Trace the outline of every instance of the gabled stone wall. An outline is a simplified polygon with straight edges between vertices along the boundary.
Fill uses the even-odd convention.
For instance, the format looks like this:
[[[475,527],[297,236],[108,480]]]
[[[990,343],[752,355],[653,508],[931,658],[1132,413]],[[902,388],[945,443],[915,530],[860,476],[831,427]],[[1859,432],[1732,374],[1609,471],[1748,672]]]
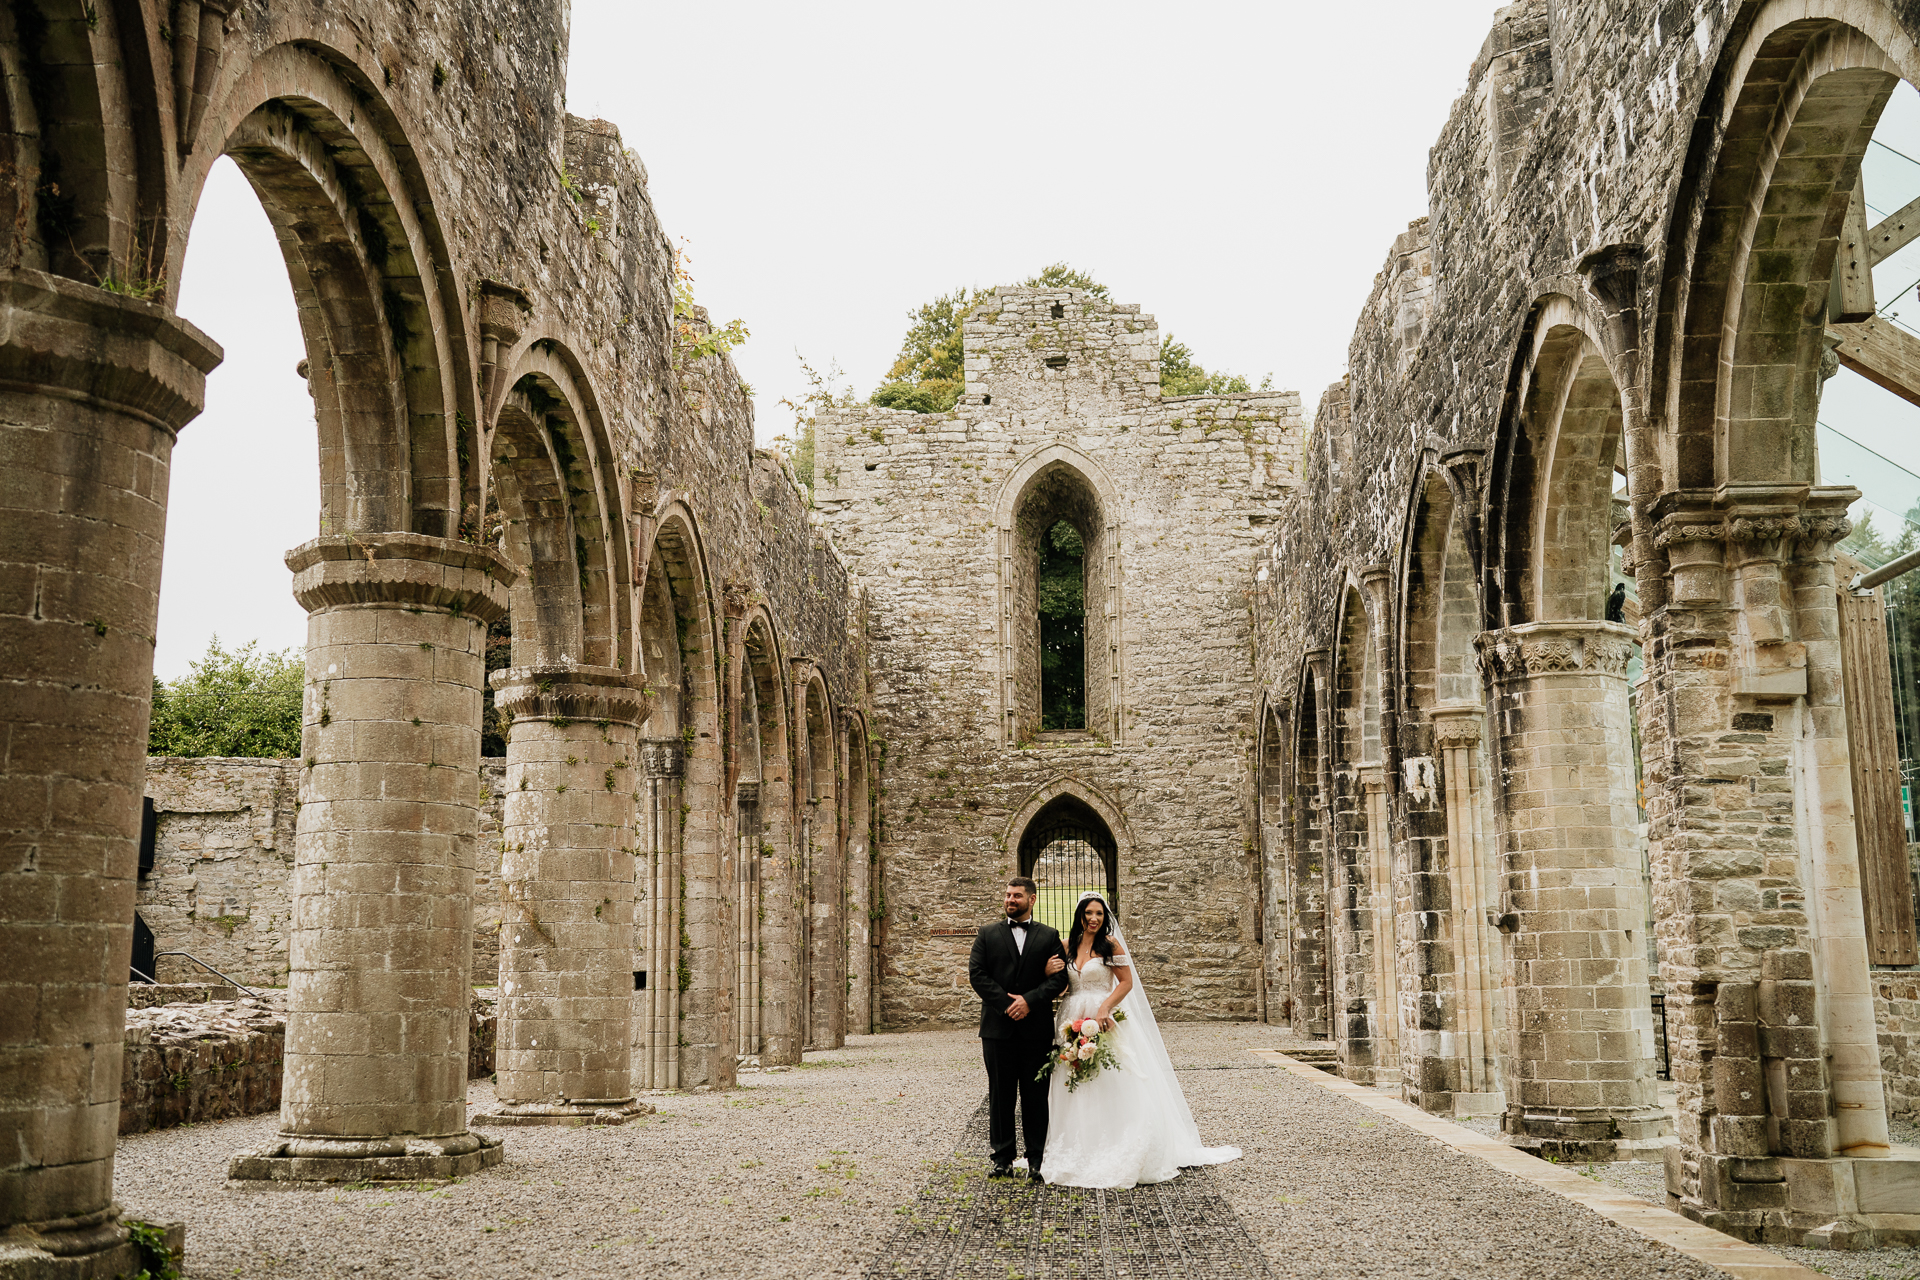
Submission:
[[[1246,582],[1250,555],[1286,504],[1299,467],[1298,397],[1291,391],[1159,399],[1159,330],[1150,315],[1075,290],[999,288],[965,322],[967,393],[952,413],[924,415],[866,407],[836,409],[818,419],[816,504],[868,602],[877,737],[886,743],[881,795],[885,899],[881,1018],[890,1028],[969,1023],[979,1012],[963,971],[975,929],[997,915],[1000,885],[1014,870],[1021,831],[1040,803],[1064,792],[1080,796],[1109,817],[1120,847],[1119,910],[1158,1008],[1169,1018],[1248,1018],[1258,1009],[1257,874],[1244,776],[1252,729]],[[1111,544],[1089,546],[1089,654],[1102,627],[1111,627],[1116,667],[1090,657],[1087,733],[1037,733],[1026,706],[1038,693],[1020,662],[1012,608],[1033,568],[1011,552],[1016,500],[1040,467],[1064,466],[1100,505]],[[1118,688],[1117,714],[1094,723],[1098,680]]]

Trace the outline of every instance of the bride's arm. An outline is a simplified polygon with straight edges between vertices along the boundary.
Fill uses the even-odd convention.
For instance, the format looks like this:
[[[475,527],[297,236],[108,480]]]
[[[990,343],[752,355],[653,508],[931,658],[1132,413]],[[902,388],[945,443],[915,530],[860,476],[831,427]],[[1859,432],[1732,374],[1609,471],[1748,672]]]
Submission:
[[[1108,963],[1116,979],[1114,989],[1101,1004],[1098,1011],[1098,1017],[1103,1029],[1111,1030],[1114,1025],[1111,1019],[1112,1012],[1128,994],[1134,985],[1134,978],[1130,958],[1123,947],[1116,942],[1114,958]]]

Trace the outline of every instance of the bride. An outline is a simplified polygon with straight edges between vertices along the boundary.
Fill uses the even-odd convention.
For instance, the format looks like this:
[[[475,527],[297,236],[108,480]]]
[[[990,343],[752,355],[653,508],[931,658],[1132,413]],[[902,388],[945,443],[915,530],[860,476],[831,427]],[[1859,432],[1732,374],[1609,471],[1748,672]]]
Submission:
[[[1103,1030],[1112,1032],[1115,1064],[1069,1092],[1068,1069],[1056,1061],[1049,1087],[1050,1122],[1040,1171],[1046,1183],[1091,1188],[1121,1188],[1173,1179],[1182,1167],[1221,1163],[1240,1157],[1237,1147],[1204,1147],[1122,937],[1102,895],[1088,892],[1079,898],[1067,944],[1070,961],[1050,960],[1049,973],[1067,965],[1070,985],[1056,1015],[1056,1038],[1067,1022],[1095,1018]]]

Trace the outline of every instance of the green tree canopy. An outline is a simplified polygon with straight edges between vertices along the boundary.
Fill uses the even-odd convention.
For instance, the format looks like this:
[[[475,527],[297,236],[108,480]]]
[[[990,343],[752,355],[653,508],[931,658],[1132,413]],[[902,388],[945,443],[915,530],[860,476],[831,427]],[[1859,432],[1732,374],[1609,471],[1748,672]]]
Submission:
[[[232,651],[224,650],[215,636],[203,658],[190,664],[190,675],[168,683],[155,678],[148,750],[153,756],[286,758],[299,756],[305,665],[298,651],[258,652],[256,641]]]
[[[990,290],[959,288],[909,312],[910,325],[896,361],[869,401],[873,405],[922,413],[947,412],[964,391],[963,319]],[[1233,394],[1255,390],[1245,376],[1208,372],[1195,361],[1191,349],[1168,334],[1162,345],[1162,395]],[[1079,289],[1102,299],[1111,298],[1108,289],[1089,274],[1058,261],[1023,282],[1026,287]],[[1271,375],[1261,382],[1260,390],[1270,389]]]

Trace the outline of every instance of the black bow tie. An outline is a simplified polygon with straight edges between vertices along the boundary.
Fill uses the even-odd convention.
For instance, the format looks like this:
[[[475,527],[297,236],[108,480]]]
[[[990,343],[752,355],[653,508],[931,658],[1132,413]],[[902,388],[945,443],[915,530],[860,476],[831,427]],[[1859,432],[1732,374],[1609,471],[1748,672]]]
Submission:
[[[1006,923],[1011,927],[1024,929],[1029,927],[1030,922],[1025,920],[1016,920],[1009,918]]]

